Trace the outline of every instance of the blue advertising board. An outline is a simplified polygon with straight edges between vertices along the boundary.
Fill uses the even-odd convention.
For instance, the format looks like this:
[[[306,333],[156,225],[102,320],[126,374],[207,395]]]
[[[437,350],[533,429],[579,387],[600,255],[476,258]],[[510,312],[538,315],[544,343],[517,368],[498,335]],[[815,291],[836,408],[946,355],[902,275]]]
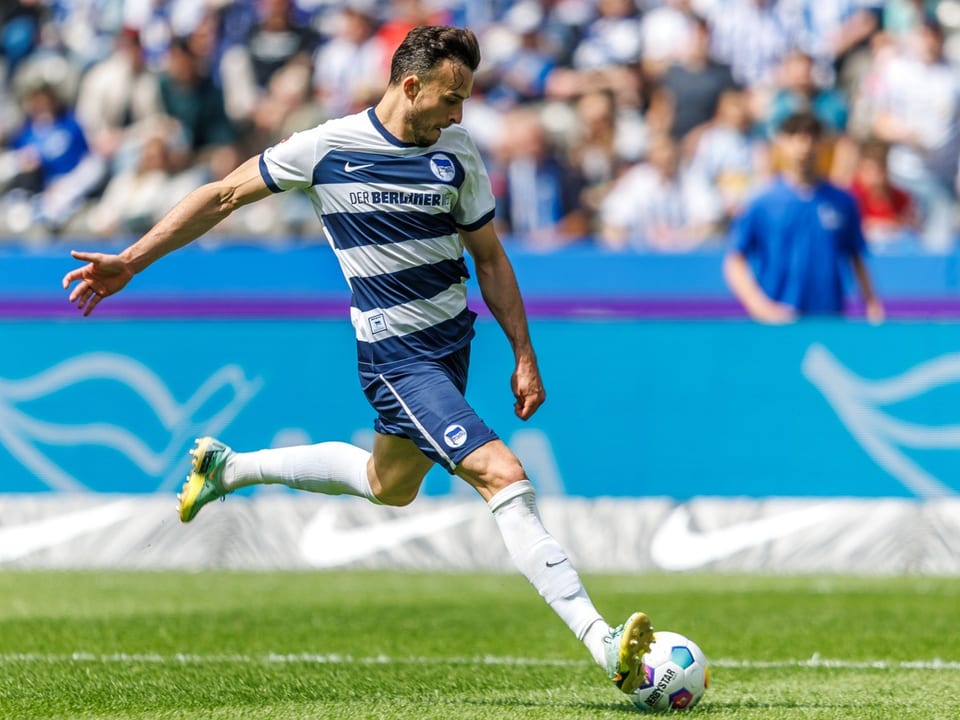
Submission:
[[[114,318],[231,317],[343,318],[349,309],[349,293],[329,246],[308,243],[275,248],[252,245],[212,245],[198,244],[169,255],[132,281],[123,293],[98,308],[98,315]],[[591,248],[541,254],[510,247],[509,252],[531,316],[558,318],[572,317],[665,318],[676,319],[741,318],[745,315],[724,282],[721,269],[722,253],[716,250],[679,255],[612,253]],[[960,318],[960,253],[945,255],[880,255],[869,259],[870,268],[890,318],[898,319]],[[60,285],[62,276],[77,265],[65,248],[120,249],[81,241],[35,250],[0,247],[0,319],[62,318],[74,315]],[[476,308],[483,308],[476,282],[467,284]],[[856,318],[862,315],[852,294],[850,314]]]
[[[532,320],[532,330],[548,392],[547,404],[526,424],[512,415],[512,353],[494,321],[479,322],[468,395],[481,415],[519,455],[541,493],[589,497],[799,496],[932,497],[960,492],[960,324],[924,322],[871,325],[846,321],[807,321],[784,327],[764,327],[746,321]],[[239,450],[329,440],[370,444],[373,415],[356,382],[352,326],[345,320],[276,319],[248,320],[142,320],[74,319],[0,321],[0,492],[84,491],[137,493],[176,492],[187,468],[186,452],[196,435],[214,433]],[[432,495],[468,492],[463,483],[434,468],[423,491]]]

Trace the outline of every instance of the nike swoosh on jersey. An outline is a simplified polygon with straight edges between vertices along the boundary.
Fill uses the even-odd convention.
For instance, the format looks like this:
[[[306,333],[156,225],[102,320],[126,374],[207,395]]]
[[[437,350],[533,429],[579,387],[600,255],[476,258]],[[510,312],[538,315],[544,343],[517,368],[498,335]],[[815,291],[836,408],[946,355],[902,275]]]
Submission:
[[[359,560],[414,539],[426,537],[463,523],[472,517],[476,508],[474,502],[427,512],[416,513],[408,517],[393,519],[373,524],[346,528],[338,526],[338,507],[323,507],[303,530],[300,541],[301,556],[314,567],[335,567]]]
[[[352,165],[349,161],[344,164],[344,168],[345,172],[350,173],[363,169],[371,167],[375,164],[373,163]]]
[[[686,505],[678,505],[656,530],[650,542],[650,558],[659,567],[666,570],[689,570],[705,566],[715,561],[724,559],[744,550],[760,546],[798,532],[814,525],[822,523],[837,510],[828,504],[806,506],[797,510],[738,523],[722,528],[706,531],[692,530],[692,513]]]
[[[137,511],[135,503],[128,501],[119,501],[82,510],[62,514],[9,527],[0,528],[0,562],[7,562],[17,560],[33,553],[60,545],[92,532],[108,527],[134,515]]]

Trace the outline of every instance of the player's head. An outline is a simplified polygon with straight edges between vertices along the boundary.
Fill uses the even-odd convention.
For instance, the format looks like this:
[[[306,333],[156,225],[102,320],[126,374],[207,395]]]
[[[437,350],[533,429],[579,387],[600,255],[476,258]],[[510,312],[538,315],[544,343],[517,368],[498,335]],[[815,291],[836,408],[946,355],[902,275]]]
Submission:
[[[785,170],[810,174],[814,172],[817,156],[819,142],[823,134],[823,126],[819,119],[810,112],[798,112],[787,117],[781,124],[778,131],[777,144],[780,156],[785,165]]]
[[[791,136],[803,135],[817,140],[823,135],[823,126],[821,122],[813,113],[807,112],[797,112],[784,119],[779,128],[780,135]]]
[[[401,90],[409,101],[405,124],[412,130],[414,144],[425,146],[431,145],[439,139],[441,130],[462,119],[462,104],[472,93],[473,75],[480,63],[480,51],[476,36],[471,30],[445,26],[419,26],[410,31],[394,54],[391,63],[390,86]]]
[[[390,84],[400,84],[407,75],[427,76],[434,72],[447,60],[459,65],[473,73],[480,64],[480,52],[477,38],[471,30],[445,26],[419,26],[410,30],[394,54],[391,63]]]

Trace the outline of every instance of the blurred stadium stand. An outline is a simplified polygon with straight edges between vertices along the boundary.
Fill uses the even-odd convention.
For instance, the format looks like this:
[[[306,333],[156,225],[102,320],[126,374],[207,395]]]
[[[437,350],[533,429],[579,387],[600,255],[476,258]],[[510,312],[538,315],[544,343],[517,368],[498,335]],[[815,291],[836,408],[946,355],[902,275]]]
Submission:
[[[423,22],[468,25],[480,36],[484,57],[464,120],[486,158],[499,202],[498,223],[516,245],[544,252],[570,246],[679,253],[721,246],[725,228],[751,192],[764,185],[778,166],[768,143],[778,120],[796,109],[811,109],[830,128],[832,141],[822,167],[835,182],[855,190],[864,210],[871,244],[880,252],[949,252],[956,241],[960,102],[960,2],[915,0],[482,0],[162,0],[10,0],[0,10],[0,237],[16,244],[44,245],[64,237],[111,238],[142,232],[180,196],[300,128],[370,105],[385,84],[388,58],[409,27]],[[214,232],[258,243],[319,235],[309,204],[291,193],[236,214]],[[628,218],[622,213],[623,196],[644,188]]]

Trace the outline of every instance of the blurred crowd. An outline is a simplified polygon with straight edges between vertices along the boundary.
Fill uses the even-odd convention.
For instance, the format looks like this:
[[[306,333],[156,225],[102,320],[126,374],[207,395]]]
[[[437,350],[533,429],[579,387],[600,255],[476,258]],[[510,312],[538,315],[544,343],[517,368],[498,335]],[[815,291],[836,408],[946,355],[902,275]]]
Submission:
[[[856,197],[871,248],[882,251],[950,252],[958,233],[958,186],[960,182],[960,1],[872,0],[333,0],[5,0],[0,11],[0,239],[44,243],[63,237],[108,238],[141,234],[191,188],[217,177],[294,131],[371,106],[385,87],[392,53],[411,26],[437,23],[471,27],[480,36],[483,60],[463,119],[488,163],[498,203],[497,222],[506,241],[545,251],[575,244],[651,252],[684,252],[722,244],[726,228],[746,201],[778,171],[772,141],[782,118],[809,109],[829,131],[821,162],[823,174]],[[286,192],[233,214],[215,232],[262,243],[289,237],[321,238],[318,222],[303,194]]]

